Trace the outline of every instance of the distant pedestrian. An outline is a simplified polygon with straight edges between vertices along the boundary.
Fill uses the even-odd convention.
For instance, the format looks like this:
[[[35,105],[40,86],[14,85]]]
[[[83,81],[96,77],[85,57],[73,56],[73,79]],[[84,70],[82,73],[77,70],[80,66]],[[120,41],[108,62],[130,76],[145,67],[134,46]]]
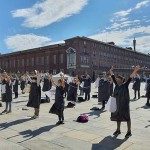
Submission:
[[[15,73],[15,78],[13,80],[13,91],[15,94],[15,98],[13,99],[17,99],[18,97],[18,89],[19,79],[17,75]]]
[[[133,86],[134,94],[134,98],[132,99],[136,99],[137,93],[138,91],[138,99],[140,99],[140,90],[141,80],[139,75],[137,74],[133,80],[134,81]]]
[[[82,80],[84,83],[83,90],[85,94],[85,100],[90,100],[91,86],[91,79],[89,75],[87,75],[86,78],[82,79]]]

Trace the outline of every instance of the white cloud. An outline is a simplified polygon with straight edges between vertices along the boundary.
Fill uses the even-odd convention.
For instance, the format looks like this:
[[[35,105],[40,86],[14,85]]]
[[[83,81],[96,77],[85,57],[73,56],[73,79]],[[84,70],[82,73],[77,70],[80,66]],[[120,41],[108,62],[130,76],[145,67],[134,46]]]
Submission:
[[[143,1],[139,3],[137,3],[135,7],[127,9],[128,10],[124,10],[114,13],[115,17],[118,17],[116,18],[121,17],[126,17],[127,16],[133,11],[141,8],[144,7],[148,6],[148,5],[150,1],[150,0],[147,0]]]
[[[139,15],[139,16],[133,18],[130,14],[139,9],[144,9],[144,7],[148,6],[150,1],[150,0],[145,0],[141,2],[136,4],[134,7],[114,13],[114,14],[113,18],[110,19],[111,25],[105,28],[105,32],[98,33],[90,37],[101,41],[108,42],[112,41],[116,43],[116,45],[123,47],[132,47],[133,45],[134,44],[132,42],[135,35],[137,42],[137,50],[141,52],[148,53],[150,53],[150,29],[149,20],[147,16],[143,16]]]
[[[38,47],[44,46],[49,44],[51,40],[50,38],[44,36],[40,36],[33,34],[26,34],[22,35],[20,34],[16,34],[18,35],[11,36],[5,39],[5,42],[8,48],[8,49],[12,49],[14,51],[18,51],[23,50],[30,49]]]
[[[102,41],[107,42],[108,42],[112,41],[116,43],[116,45],[118,45],[124,47],[129,47],[133,45],[132,43],[134,35],[138,35],[136,39],[137,41],[137,50],[141,52],[147,53],[150,52],[150,26],[141,26],[139,27],[133,28],[129,29],[131,28],[124,30],[119,30],[117,31],[113,30],[109,32],[109,31],[103,33],[99,33],[91,36],[89,37],[91,38]]]
[[[149,0],[144,0],[146,1],[143,1],[137,4],[134,9],[139,9],[144,6],[148,6]]]
[[[105,28],[110,30],[111,29],[118,30],[119,28],[130,27],[136,25],[134,24],[138,25],[140,22],[140,20],[134,20],[130,21],[118,22],[112,24],[111,27]]]
[[[124,17],[128,15],[132,12],[133,8],[132,10],[131,8],[127,10],[123,10],[115,13],[116,16],[119,17]]]
[[[57,22],[63,19],[71,16],[74,14],[75,14],[79,13],[88,2],[88,0],[44,0],[44,1],[34,4],[31,8],[21,9],[16,10],[12,12],[13,17],[21,17],[25,18],[23,25],[24,26],[32,28],[39,28],[47,26],[55,22]]]

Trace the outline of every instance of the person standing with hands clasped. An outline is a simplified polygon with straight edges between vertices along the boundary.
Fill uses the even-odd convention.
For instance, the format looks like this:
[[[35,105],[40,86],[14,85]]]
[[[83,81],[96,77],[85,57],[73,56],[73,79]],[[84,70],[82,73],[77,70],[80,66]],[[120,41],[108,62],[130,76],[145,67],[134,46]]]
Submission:
[[[131,131],[131,122],[130,115],[129,102],[130,100],[129,91],[128,87],[132,79],[137,73],[140,69],[140,66],[136,66],[134,70],[127,81],[125,82],[125,78],[119,75],[115,78],[113,71],[113,66],[110,70],[110,73],[113,81],[115,85],[115,87],[113,95],[116,99],[116,103],[117,107],[116,111],[113,113],[111,113],[111,121],[117,121],[117,130],[112,134],[116,136],[120,134],[121,134],[120,128],[121,124],[121,122],[127,122],[127,129],[128,127],[127,134],[126,133],[125,138],[132,136]]]
[[[61,79],[59,79],[57,85],[52,78],[52,75],[49,76],[50,79],[52,83],[52,85],[56,87],[55,99],[55,103],[53,105],[50,110],[50,113],[54,113],[54,111],[56,115],[57,113],[59,121],[55,124],[57,125],[64,124],[64,96],[63,98],[64,92],[65,84],[64,80],[65,82],[64,76],[65,75],[61,74]]]

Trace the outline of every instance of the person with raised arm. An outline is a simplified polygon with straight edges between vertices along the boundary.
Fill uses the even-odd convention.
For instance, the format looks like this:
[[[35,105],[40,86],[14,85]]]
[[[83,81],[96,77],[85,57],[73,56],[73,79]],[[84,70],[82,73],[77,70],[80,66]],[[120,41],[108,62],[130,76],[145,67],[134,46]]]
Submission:
[[[131,74],[129,78],[125,83],[125,78],[119,75],[116,78],[114,75],[113,70],[113,66],[110,70],[110,73],[113,81],[115,85],[115,87],[113,95],[116,99],[116,103],[117,107],[116,111],[113,113],[111,113],[111,121],[117,121],[117,128],[113,135],[116,136],[120,134],[121,134],[120,128],[121,124],[122,121],[127,122],[127,129],[128,127],[127,134],[126,133],[125,138],[132,136],[131,131],[131,126],[130,111],[129,104],[130,98],[129,91],[128,87],[132,79],[137,73],[140,69],[140,65],[136,66],[134,70]]]
[[[65,75],[61,74],[61,80],[60,78],[56,84],[52,77],[52,75],[49,76],[49,77],[51,81],[53,86],[56,87],[55,99],[55,103],[53,105],[50,110],[50,113],[54,113],[54,111],[56,115],[57,113],[59,121],[56,123],[57,125],[64,124],[64,103],[65,105],[64,100],[63,94],[64,96],[65,81],[64,76]]]
[[[35,69],[35,75],[31,78],[28,73],[27,71],[26,75],[28,79],[31,83],[31,88],[29,96],[29,100],[27,104],[27,107],[33,107],[35,111],[33,117],[31,118],[35,119],[39,117],[40,106],[41,98],[41,90],[40,83],[41,77],[39,71],[36,71]]]

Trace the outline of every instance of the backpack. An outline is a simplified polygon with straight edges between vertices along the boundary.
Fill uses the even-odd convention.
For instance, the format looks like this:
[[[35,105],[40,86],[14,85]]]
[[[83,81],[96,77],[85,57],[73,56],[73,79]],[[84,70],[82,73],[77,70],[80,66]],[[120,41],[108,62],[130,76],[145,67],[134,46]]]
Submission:
[[[77,122],[84,123],[88,122],[89,120],[88,116],[85,114],[80,115],[77,119]]]
[[[78,97],[78,101],[80,102],[84,102],[86,100],[82,98],[84,97]]]
[[[75,105],[75,103],[71,102],[70,101],[67,105],[67,108],[73,108]]]

